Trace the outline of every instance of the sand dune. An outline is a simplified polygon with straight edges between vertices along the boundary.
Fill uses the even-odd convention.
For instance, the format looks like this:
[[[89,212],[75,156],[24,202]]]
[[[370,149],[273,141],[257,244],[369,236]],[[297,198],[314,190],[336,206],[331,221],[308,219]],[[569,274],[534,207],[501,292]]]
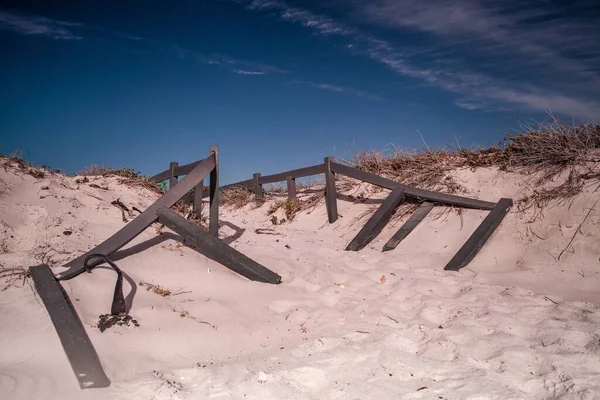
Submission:
[[[299,214],[293,222],[273,227],[264,207],[222,211],[222,238],[235,237],[231,245],[282,276],[282,284],[278,286],[251,282],[181,244],[178,236],[165,228],[160,235],[152,225],[114,259],[135,285],[124,284],[140,327],[116,326],[102,333],[95,327],[99,315],[109,311],[115,277],[112,271],[100,269],[63,283],[80,316],[113,384],[107,389],[80,390],[47,313],[27,283],[22,288],[18,283],[0,292],[0,398],[5,399],[393,399],[600,399],[600,275],[599,212],[593,210],[568,250],[560,255],[597,197],[590,188],[569,203],[545,208],[542,218],[530,223],[537,210],[518,212],[515,207],[474,261],[459,273],[443,271],[443,267],[484,217],[486,212],[465,209],[461,214],[438,207],[393,251],[381,253],[382,246],[408,216],[392,223],[361,252],[342,251],[377,205],[339,201],[340,220],[328,225],[324,206]],[[7,269],[47,263],[60,272],[60,266],[97,244],[123,226],[121,211],[109,203],[116,199],[143,210],[158,197],[153,193],[119,184],[117,177],[102,177],[92,181],[109,191],[75,183],[75,178],[53,175],[39,180],[10,168],[0,170],[0,264]],[[494,202],[501,197],[518,198],[532,190],[523,176],[486,168],[455,172],[471,195]],[[173,293],[163,298],[138,283],[157,284]],[[255,234],[257,227],[274,229],[274,235]],[[372,199],[382,199],[386,192],[373,194]]]

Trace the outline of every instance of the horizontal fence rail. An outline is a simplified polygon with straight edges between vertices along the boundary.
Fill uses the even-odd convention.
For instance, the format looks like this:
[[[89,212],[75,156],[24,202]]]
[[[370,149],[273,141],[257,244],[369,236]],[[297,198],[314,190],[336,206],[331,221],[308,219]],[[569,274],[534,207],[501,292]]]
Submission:
[[[406,196],[415,197],[420,199],[469,208],[488,210],[494,209],[496,203],[454,195],[407,186],[396,181],[386,178],[348,166],[332,162],[330,167],[334,173],[338,173],[379,186],[391,190],[398,187],[403,187]]]
[[[259,183],[262,184],[276,183],[277,182],[286,181],[287,177],[296,178],[306,177],[320,174],[324,173],[324,164],[319,164],[317,165],[311,166],[271,175],[263,176],[259,177]]]

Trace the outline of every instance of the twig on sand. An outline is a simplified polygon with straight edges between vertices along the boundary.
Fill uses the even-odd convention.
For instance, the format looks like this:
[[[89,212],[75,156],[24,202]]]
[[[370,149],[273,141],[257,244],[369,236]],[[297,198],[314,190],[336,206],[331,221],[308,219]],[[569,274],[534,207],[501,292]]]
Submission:
[[[385,316],[396,323],[399,323],[399,321],[392,317],[386,314],[384,314]]]
[[[558,305],[558,303],[547,296],[544,296],[544,300],[545,299],[555,304],[556,305]]]
[[[561,257],[566,250],[570,247],[576,236],[580,231],[582,226],[585,222],[591,213],[594,209],[598,201],[597,199],[589,210],[585,217],[582,221],[578,226],[575,232],[567,245],[560,253],[558,257],[559,261]]]
[[[118,208],[120,208],[122,212],[122,216],[123,222],[128,222],[128,220],[126,217],[125,212],[127,211],[130,217],[132,216],[131,212],[119,199],[112,201],[111,204]]]
[[[210,326],[211,327],[216,330],[217,328],[216,326],[208,322],[204,321],[201,320],[191,315],[190,315],[189,311],[186,310],[181,307],[181,310],[177,310],[176,307],[172,307],[172,310],[177,313],[179,313],[181,318],[189,318],[201,324],[205,324]]]
[[[258,234],[277,235],[281,235],[281,233],[276,232],[272,229],[268,228],[257,228],[256,230],[255,228],[255,233]]]
[[[82,190],[82,194],[83,193],[87,195],[100,201],[104,201],[105,200],[98,196],[97,196],[85,191],[86,190]]]

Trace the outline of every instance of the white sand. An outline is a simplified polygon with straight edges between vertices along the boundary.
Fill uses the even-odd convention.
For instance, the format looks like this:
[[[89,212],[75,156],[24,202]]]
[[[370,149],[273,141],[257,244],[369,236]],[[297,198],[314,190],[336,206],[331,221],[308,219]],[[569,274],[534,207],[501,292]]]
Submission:
[[[301,215],[292,223],[273,227],[264,208],[222,211],[223,238],[242,230],[232,246],[281,275],[284,282],[278,286],[251,282],[180,244],[166,228],[160,236],[153,225],[127,247],[135,250],[116,262],[134,282],[153,282],[180,294],[164,298],[138,285],[131,312],[141,327],[114,327],[102,333],[94,327],[100,314],[108,313],[116,274],[103,268],[64,283],[113,384],[108,388],[80,390],[48,315],[28,285],[10,287],[0,293],[0,399],[464,399],[599,399],[600,395],[600,275],[599,212],[594,210],[573,242],[573,248],[557,258],[596,199],[591,190],[576,197],[573,204],[546,209],[542,220],[527,224],[534,210],[522,213],[513,210],[474,261],[458,273],[443,271],[445,264],[484,217],[486,212],[471,210],[443,215],[440,206],[393,251],[384,253],[379,250],[402,222],[393,222],[362,252],[342,251],[369,216],[357,217],[376,206],[339,201],[340,220],[329,226],[323,205]],[[4,267],[25,267],[46,262],[60,271],[59,267],[122,228],[121,212],[109,203],[119,197],[126,205],[145,209],[157,196],[118,184],[117,178],[100,178],[91,182],[110,188],[109,192],[74,183],[76,179],[55,175],[39,180],[17,171],[0,169],[0,264]],[[457,175],[475,197],[495,201],[502,197],[518,198],[531,190],[524,177],[481,168],[475,172],[458,170]],[[256,235],[255,228],[274,228],[279,235]]]

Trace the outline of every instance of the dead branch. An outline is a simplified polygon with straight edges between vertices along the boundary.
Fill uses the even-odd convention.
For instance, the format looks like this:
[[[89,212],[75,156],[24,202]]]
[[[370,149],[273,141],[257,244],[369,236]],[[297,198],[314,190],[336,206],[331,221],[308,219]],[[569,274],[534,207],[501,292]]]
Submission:
[[[585,217],[582,221],[578,226],[575,232],[571,238],[567,245],[560,253],[558,257],[559,261],[561,257],[566,250],[570,247],[576,236],[579,233],[582,226],[585,222],[591,213],[594,209],[598,201],[599,200],[596,200],[593,205],[588,212]]]

